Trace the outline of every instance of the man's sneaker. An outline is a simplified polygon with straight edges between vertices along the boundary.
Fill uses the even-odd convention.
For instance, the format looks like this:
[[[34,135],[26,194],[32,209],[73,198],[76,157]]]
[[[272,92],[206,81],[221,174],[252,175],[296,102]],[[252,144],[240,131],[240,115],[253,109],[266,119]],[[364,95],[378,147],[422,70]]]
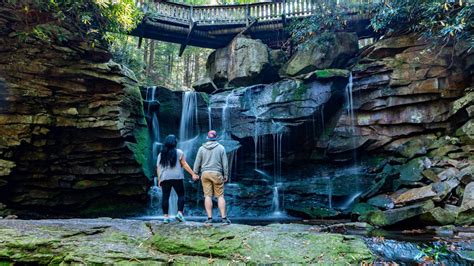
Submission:
[[[212,226],[212,222],[213,222],[212,218],[208,218],[204,223],[205,226]]]
[[[186,221],[184,217],[181,213],[179,213],[176,215],[176,219],[180,222],[185,222]]]
[[[163,224],[169,224],[171,222],[171,218],[167,217],[165,217],[163,222],[165,223]]]
[[[221,223],[225,225],[230,225],[231,223],[231,221],[226,217],[227,218],[222,218],[222,219]]]

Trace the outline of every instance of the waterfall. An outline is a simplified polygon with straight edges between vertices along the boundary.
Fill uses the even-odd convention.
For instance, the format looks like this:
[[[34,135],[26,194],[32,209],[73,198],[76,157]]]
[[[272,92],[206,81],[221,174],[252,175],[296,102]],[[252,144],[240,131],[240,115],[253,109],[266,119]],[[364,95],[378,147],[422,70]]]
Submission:
[[[356,161],[356,144],[355,133],[356,135],[355,119],[353,101],[353,78],[352,73],[351,71],[349,78],[348,83],[346,87],[346,109],[350,124],[350,130],[349,134],[352,141],[353,159],[355,163]]]
[[[187,91],[183,94],[182,105],[181,119],[180,123],[179,138],[179,142],[178,146],[185,154],[186,158],[189,158],[192,153],[195,142],[197,139],[199,134],[198,125],[198,117],[197,96],[196,92]]]
[[[322,131],[324,134],[325,128],[324,113],[324,105],[321,105],[320,109],[321,121],[321,125]]]
[[[230,118],[230,114],[228,110],[229,103],[230,97],[232,97],[234,95],[234,91],[232,91],[226,96],[225,103],[225,104],[222,109],[222,128],[223,130],[222,139],[230,139]]]
[[[209,131],[212,130],[212,108],[210,104],[208,107],[208,127],[209,129],[208,128]]]
[[[326,193],[328,198],[328,208],[331,209],[333,208],[332,203],[332,190],[333,190],[331,177],[329,176],[325,177],[325,178],[327,181],[326,189]]]

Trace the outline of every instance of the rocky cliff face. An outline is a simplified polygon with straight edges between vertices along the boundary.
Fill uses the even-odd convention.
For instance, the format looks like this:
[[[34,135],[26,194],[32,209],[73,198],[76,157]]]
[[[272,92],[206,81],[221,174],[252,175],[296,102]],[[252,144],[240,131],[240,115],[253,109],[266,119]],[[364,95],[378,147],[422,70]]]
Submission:
[[[24,36],[35,23],[44,23],[39,21],[25,25],[22,11],[1,7],[0,12],[0,181],[0,199],[8,208],[33,211],[42,215],[59,213],[63,214],[82,213],[86,215],[104,214],[123,215],[121,208],[131,210],[144,204],[146,179],[143,168],[147,168],[148,139],[140,95],[133,73],[110,60],[111,55],[105,50],[91,47],[76,37],[67,25],[56,25],[54,21],[42,24],[65,34],[65,40],[40,41],[34,34]]]
[[[437,132],[444,134],[456,128],[467,116],[452,113],[454,100],[464,95],[464,89],[470,86],[471,80],[470,74],[466,67],[465,57],[466,49],[459,48],[453,56],[450,48],[439,51],[430,49],[429,44],[424,43],[414,36],[409,35],[381,40],[363,52],[360,60],[353,70],[353,94],[354,122],[350,121],[350,116],[344,114],[339,118],[333,136],[328,140],[326,148],[329,153],[340,153],[354,148],[366,150],[393,150],[394,146],[404,141],[392,142],[398,139],[403,139],[407,141],[413,136]],[[347,129],[352,123],[355,127],[355,135]]]
[[[317,44],[298,51],[280,69],[281,75],[294,77],[265,85],[257,85],[241,88],[229,88],[214,93],[210,98],[212,124],[226,136],[240,142],[238,171],[240,188],[237,202],[251,201],[250,205],[264,209],[271,206],[272,187],[278,179],[280,191],[285,191],[285,208],[293,213],[316,217],[337,215],[338,213],[320,209],[331,205],[345,212],[351,210],[342,208],[352,198],[366,203],[357,204],[351,213],[378,226],[387,226],[411,219],[430,223],[447,224],[451,223],[472,224],[473,138],[473,112],[472,88],[473,52],[459,44],[454,49],[448,45],[442,49],[433,47],[413,34],[385,38],[365,48],[354,58],[347,58],[356,52],[352,34],[340,34],[336,37],[345,40],[333,53],[325,53]],[[335,171],[320,164],[343,164]],[[280,134],[284,138],[283,153],[277,147]],[[355,157],[358,168],[343,170],[344,166],[352,165]],[[282,176],[277,169],[282,162],[287,173]],[[307,164],[311,161],[316,164],[302,171],[301,164]],[[268,173],[252,173],[258,165],[259,170],[266,169]],[[296,210],[292,203],[299,203],[302,207]],[[259,199],[252,199],[252,195],[265,195]],[[344,67],[347,69],[326,69],[329,67]]]

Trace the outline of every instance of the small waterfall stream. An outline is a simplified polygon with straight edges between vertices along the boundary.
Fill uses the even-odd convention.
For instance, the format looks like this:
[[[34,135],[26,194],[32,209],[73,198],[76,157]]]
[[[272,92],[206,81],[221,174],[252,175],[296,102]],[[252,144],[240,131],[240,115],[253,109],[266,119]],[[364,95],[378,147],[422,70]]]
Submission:
[[[197,92],[187,91],[183,93],[182,107],[179,134],[179,142],[178,146],[185,154],[186,158],[190,158],[196,141],[199,136],[198,117],[197,96]]]

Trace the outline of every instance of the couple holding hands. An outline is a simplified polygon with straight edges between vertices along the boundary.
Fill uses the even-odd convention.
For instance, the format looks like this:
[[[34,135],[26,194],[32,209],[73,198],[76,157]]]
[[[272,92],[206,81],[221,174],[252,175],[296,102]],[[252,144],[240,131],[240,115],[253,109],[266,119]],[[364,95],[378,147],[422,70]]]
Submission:
[[[189,173],[195,182],[201,178],[205,201],[204,200],[207,216],[206,225],[211,225],[212,221],[213,195],[217,198],[219,208],[223,224],[231,224],[230,220],[226,216],[226,205],[224,197],[224,184],[228,179],[228,163],[225,148],[217,142],[217,135],[216,131],[212,130],[208,132],[207,141],[199,148],[194,165],[193,170],[187,163],[183,151],[177,148],[177,138],[173,135],[168,135],[165,139],[163,148],[157,159],[157,169],[158,183],[163,191],[162,207],[164,216],[164,222],[168,223],[171,221],[168,213],[169,207],[169,199],[172,187],[178,195],[178,212],[176,219],[181,222],[186,221],[183,214],[184,206],[184,173],[183,169]]]

